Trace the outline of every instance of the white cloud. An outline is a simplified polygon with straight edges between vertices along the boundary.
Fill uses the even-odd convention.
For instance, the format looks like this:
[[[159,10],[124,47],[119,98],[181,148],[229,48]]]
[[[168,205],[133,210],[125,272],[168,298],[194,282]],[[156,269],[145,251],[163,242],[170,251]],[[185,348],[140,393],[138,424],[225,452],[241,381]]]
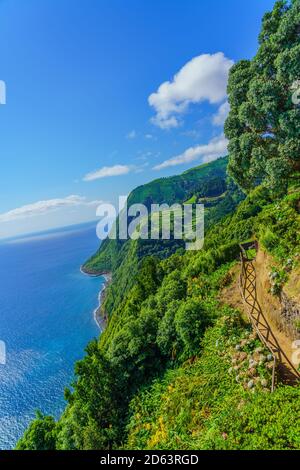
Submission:
[[[180,134],[183,136],[195,139],[197,139],[199,138],[201,134],[199,130],[186,130],[188,131],[184,131]]]
[[[70,195],[70,196],[63,198],[52,199],[39,201],[35,203],[29,204],[12,210],[5,213],[0,214],[0,222],[10,222],[15,220],[24,219],[30,217],[38,216],[43,215],[49,212],[68,207],[85,206],[95,206],[99,205],[102,201],[89,201],[84,197],[76,195]]]
[[[108,177],[124,175],[129,173],[131,169],[129,166],[123,165],[114,165],[116,166],[106,167],[106,166],[85,175],[83,179],[85,181],[93,181],[104,178]]]
[[[130,140],[132,140],[136,138],[137,136],[137,134],[135,130],[133,130],[127,134],[126,138]]]
[[[207,101],[211,104],[221,103],[226,97],[226,91],[229,71],[233,64],[233,61],[225,57],[223,53],[220,52],[215,54],[205,54],[197,56],[183,66],[179,72],[174,76],[172,81],[167,81],[160,85],[156,93],[151,94],[148,99],[149,104],[156,110],[156,115],[151,121],[163,129],[174,127],[178,127],[180,123],[179,115],[185,112],[190,104]]]
[[[201,161],[205,163],[226,155],[228,142],[223,134],[211,140],[208,144],[204,145],[200,145],[188,148],[186,151],[179,155],[163,162],[152,169],[157,170],[161,170],[166,168],[189,163],[201,158]]]
[[[153,135],[151,134],[147,134],[146,133],[145,138],[149,140],[153,139]]]
[[[226,101],[219,107],[218,111],[213,117],[213,124],[217,126],[223,126],[230,111],[230,106],[228,102],[229,101]]]

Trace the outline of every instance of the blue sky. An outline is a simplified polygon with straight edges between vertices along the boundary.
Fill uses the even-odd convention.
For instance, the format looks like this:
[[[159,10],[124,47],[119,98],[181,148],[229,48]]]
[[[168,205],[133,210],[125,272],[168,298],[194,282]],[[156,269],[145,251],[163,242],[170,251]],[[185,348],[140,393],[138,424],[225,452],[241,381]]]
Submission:
[[[0,106],[0,143],[1,151],[0,192],[0,238],[95,219],[95,208],[99,201],[116,202],[118,195],[125,195],[136,186],[156,178],[177,173],[226,153],[226,143],[223,135],[222,118],[226,112],[226,75],[231,64],[242,58],[252,58],[257,48],[257,38],[263,13],[272,8],[274,1],[252,0],[248,2],[236,0],[34,0],[1,0],[0,5],[0,79],[6,83],[6,104]]]

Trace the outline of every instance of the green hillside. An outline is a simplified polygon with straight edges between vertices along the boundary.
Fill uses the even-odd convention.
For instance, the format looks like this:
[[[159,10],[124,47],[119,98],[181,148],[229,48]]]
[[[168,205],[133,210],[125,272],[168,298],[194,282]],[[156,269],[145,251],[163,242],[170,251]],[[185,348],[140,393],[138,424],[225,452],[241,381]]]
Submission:
[[[283,268],[290,258],[294,267],[299,265],[300,227],[300,181],[290,186],[289,194],[280,201],[273,201],[268,188],[257,187],[236,210],[208,230],[204,250],[192,253],[181,251],[163,260],[156,257],[145,257],[138,267],[138,272],[131,287],[127,287],[126,292],[112,307],[109,324],[99,341],[88,345],[86,357],[76,365],[77,378],[73,390],[66,390],[68,406],[57,424],[51,417],[37,417],[18,444],[18,448],[95,449],[123,448],[148,449],[300,449],[299,408],[299,387],[280,386],[270,395],[270,372],[267,362],[256,370],[254,389],[247,390],[247,376],[238,382],[230,370],[237,346],[242,344],[246,355],[254,354],[260,343],[240,314],[218,301],[218,292],[232,282],[231,269],[238,261],[239,243],[255,236]],[[115,283],[131,277],[130,266],[124,264]],[[134,244],[129,244],[125,258],[130,259],[135,249]]]
[[[213,162],[196,167],[177,176],[156,180],[136,189],[128,197],[128,208],[131,204],[143,203],[150,209],[153,203],[161,204],[165,203],[171,205],[175,203],[184,203],[193,198],[193,202],[205,203],[205,227],[206,231],[226,215],[232,212],[243,199],[244,195],[227,175],[226,170],[229,158],[223,158]],[[108,315],[119,304],[125,293],[133,284],[141,260],[148,256],[155,256],[161,259],[167,258],[181,248],[184,249],[185,243],[180,240],[161,240],[157,241],[149,240],[122,241],[106,239],[101,245],[99,250],[82,268],[87,272],[93,274],[109,272],[113,272],[114,281],[107,291],[104,308]]]
[[[175,177],[158,180],[138,188],[129,196],[129,203],[205,202],[206,226],[204,249],[192,252],[184,250],[181,242],[105,241],[97,252],[85,265],[84,269],[91,273],[112,272],[113,276],[104,306],[108,316],[108,326],[99,338],[88,345],[85,357],[75,365],[76,378],[71,388],[65,391],[67,405],[59,421],[38,414],[17,445],[17,449],[55,449],[59,450],[112,449],[146,449],[291,450],[300,449],[300,384],[287,385],[276,371],[276,390],[271,394],[271,379],[273,362],[249,323],[244,310],[229,306],[232,293],[238,284],[240,244],[250,240],[257,240],[264,256],[272,260],[277,272],[267,273],[273,280],[273,287],[267,293],[273,301],[279,302],[284,287],[290,280],[292,289],[299,285],[300,241],[299,111],[288,97],[289,85],[295,74],[299,77],[299,40],[300,0],[276,2],[274,10],[264,17],[257,56],[251,61],[241,61],[232,68],[228,91],[232,109],[225,126],[229,142],[230,157],[191,170]],[[233,180],[227,177],[226,166]]]
[[[137,203],[145,204],[149,211],[152,204],[166,204],[171,205],[175,203],[183,203],[193,199],[193,202],[198,202],[202,197],[217,198],[222,195],[219,206],[215,208],[210,217],[206,216],[206,224],[212,223],[231,211],[242,198],[242,194],[232,182],[229,182],[226,171],[228,162],[228,158],[223,158],[214,162],[197,167],[187,171],[181,175],[156,180],[145,185],[139,187],[132,191],[128,198],[128,207]],[[95,274],[110,271],[114,271],[121,263],[124,258],[123,252],[127,250],[123,245],[127,244],[118,240],[111,240],[107,239],[101,245],[99,251],[86,262],[83,268],[87,273]],[[174,244],[166,242],[162,243],[157,243],[141,241],[137,245],[141,254],[137,255],[139,259],[146,254],[156,253],[161,252],[161,257],[165,257],[174,252]],[[175,249],[181,244],[177,244]]]
[[[128,205],[139,203],[143,203],[150,209],[151,204],[155,203],[158,204],[166,203],[170,205],[174,203],[182,203],[189,199],[196,194],[199,195],[217,196],[220,192],[220,185],[223,186],[223,193],[225,190],[224,179],[226,179],[226,170],[228,162],[228,158],[223,158],[210,163],[199,166],[187,171],[180,175],[158,179],[137,188],[129,195],[128,201]]]

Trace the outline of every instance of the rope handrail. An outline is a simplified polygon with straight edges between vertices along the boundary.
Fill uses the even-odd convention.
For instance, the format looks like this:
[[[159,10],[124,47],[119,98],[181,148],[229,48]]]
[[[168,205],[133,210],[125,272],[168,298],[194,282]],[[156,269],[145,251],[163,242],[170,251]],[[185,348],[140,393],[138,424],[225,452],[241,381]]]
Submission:
[[[290,377],[293,381],[300,379],[300,374],[288,358],[282,349],[267,319],[264,314],[257,298],[256,271],[253,263],[256,257],[249,257],[246,251],[255,249],[256,254],[258,250],[258,242],[250,242],[240,245],[241,272],[240,274],[239,285],[242,299],[245,305],[248,316],[256,333],[262,342],[272,355],[274,361],[272,377],[272,393],[275,388],[275,375],[277,363],[282,368],[289,373]]]

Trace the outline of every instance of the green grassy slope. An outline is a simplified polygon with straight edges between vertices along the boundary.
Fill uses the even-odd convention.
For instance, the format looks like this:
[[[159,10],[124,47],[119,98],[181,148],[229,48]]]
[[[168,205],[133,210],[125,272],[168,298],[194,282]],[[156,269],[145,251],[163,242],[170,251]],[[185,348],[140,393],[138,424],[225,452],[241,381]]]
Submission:
[[[213,162],[196,167],[187,171],[180,175],[158,179],[137,188],[129,195],[128,201],[128,205],[143,202],[149,209],[152,203],[162,204],[163,203],[173,204],[178,202],[183,203],[195,194],[202,193],[213,195],[218,194],[221,186],[225,190],[226,186],[224,182],[224,177],[226,177],[226,170],[228,162],[228,158],[223,158]],[[212,184],[214,179],[217,184]]]
[[[218,304],[217,291],[230,283],[229,268],[237,262],[238,244],[256,235],[261,243],[284,269],[288,258],[293,260],[293,266],[299,265],[300,229],[300,186],[295,184],[288,195],[281,201],[272,201],[267,190],[260,188],[255,189],[232,215],[228,216],[207,233],[205,251],[192,254],[187,253],[174,256],[160,264],[163,276],[154,296],[147,297],[141,310],[131,304],[134,296],[130,295],[127,301],[115,312],[111,323],[101,339],[101,347],[106,348],[113,357],[116,353],[116,344],[122,341],[126,322],[131,322],[132,313],[143,321],[149,304],[154,322],[154,332],[149,340],[157,345],[160,353],[153,353],[157,369],[161,365],[162,373],[142,382],[129,404],[129,413],[126,420],[122,446],[129,449],[300,449],[300,426],[296,417],[299,413],[299,387],[279,386],[274,394],[270,393],[270,370],[267,363],[259,367],[254,376],[248,376],[248,360],[261,345],[247,324],[243,322],[239,313]],[[164,365],[156,362],[161,354],[173,359]],[[143,363],[145,377],[152,377],[147,366]],[[248,390],[248,384],[252,379],[255,387]],[[234,363],[241,367],[237,373],[233,369]],[[133,358],[130,353],[125,359],[130,363]],[[246,357],[241,361],[241,352]],[[236,347],[241,345],[238,353]]]
[[[128,421],[125,447],[129,449],[188,450],[237,450],[300,449],[300,425],[298,417],[300,410],[300,387],[295,388],[282,386],[277,388],[274,394],[270,394],[271,371],[267,364],[259,369],[255,378],[255,389],[249,390],[243,383],[243,373],[247,383],[254,379],[246,375],[248,371],[247,364],[249,359],[241,360],[243,353],[247,358],[255,355],[255,351],[261,346],[258,340],[253,336],[249,327],[243,323],[238,314],[224,309],[214,327],[208,329],[202,341],[203,350],[199,358],[192,363],[186,363],[176,370],[168,370],[162,378],[154,381],[151,385],[140,392],[130,403],[130,415]],[[232,362],[240,366],[239,375],[241,379],[237,382]],[[243,343],[242,352],[237,352],[235,348]]]
[[[213,204],[214,210],[211,217],[207,217],[206,223],[208,224],[218,220],[231,211],[242,198],[242,194],[232,183],[227,180],[226,170],[228,162],[227,157],[215,161],[209,164],[205,164],[185,172],[181,175],[167,178],[159,179],[137,188],[128,196],[128,206],[138,203],[145,204],[150,211],[152,203],[161,204],[165,203],[169,205],[186,202],[193,198],[193,202],[198,202],[202,198],[218,198],[222,196],[218,201]],[[124,258],[122,251],[125,242],[107,239],[101,245],[97,253],[88,260],[82,268],[92,274],[115,270],[120,264]],[[166,243],[160,244],[156,242],[154,249],[151,249],[151,243],[143,242],[138,244],[140,249],[143,253],[139,257],[145,256],[146,248],[149,255],[153,250],[157,253],[161,251],[163,257],[168,255],[168,248],[170,244]]]
[[[149,209],[152,203],[166,203],[170,205],[177,203],[183,203],[192,198],[194,202],[205,202],[205,225],[206,231],[235,209],[244,196],[227,176],[226,171],[228,158],[223,158],[216,161],[189,170],[178,176],[157,180],[134,190],[128,198],[128,206],[137,202],[146,204]],[[91,273],[113,272],[114,283],[108,288],[104,307],[107,313],[111,314],[114,308],[118,306],[134,282],[141,261],[147,256],[155,256],[163,260],[172,255],[178,250],[185,247],[184,241],[169,240],[155,241],[150,240],[122,241],[108,239],[103,242],[98,251],[84,266],[85,271]]]
[[[158,449],[300,449],[299,408],[299,387],[280,386],[274,394],[270,394],[270,372],[266,362],[249,374],[248,361],[261,346],[257,338],[251,336],[249,326],[242,321],[239,313],[219,303],[218,292],[231,282],[230,269],[238,261],[239,243],[255,236],[284,269],[289,258],[289,267],[299,266],[300,226],[300,184],[295,184],[288,195],[280,201],[272,201],[267,190],[262,187],[257,188],[233,212],[207,231],[204,250],[192,253],[180,251],[164,260],[146,256],[138,266],[138,273],[132,286],[126,288],[126,294],[113,304],[109,324],[99,341],[88,346],[86,357],[76,365],[77,378],[73,390],[65,392],[69,404],[57,424],[53,419],[40,417],[34,421],[19,443],[17,448],[96,449],[121,448]],[[125,282],[131,276],[124,263],[118,282]],[[135,250],[134,244],[127,244],[129,250]],[[131,259],[133,253],[127,253],[126,260]]]

